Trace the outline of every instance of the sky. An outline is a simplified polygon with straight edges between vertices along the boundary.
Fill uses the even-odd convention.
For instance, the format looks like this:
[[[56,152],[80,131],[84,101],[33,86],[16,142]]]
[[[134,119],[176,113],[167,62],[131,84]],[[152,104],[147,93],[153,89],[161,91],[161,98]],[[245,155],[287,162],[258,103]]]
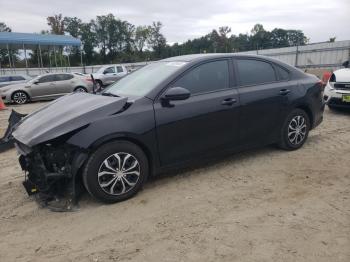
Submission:
[[[126,20],[135,25],[148,25],[155,21],[160,21],[164,24],[162,31],[169,43],[181,42],[202,36],[221,26],[230,26],[233,34],[248,33],[256,23],[261,23],[267,31],[277,27],[285,29],[301,29],[312,43],[326,41],[331,37],[335,36],[337,40],[350,40],[350,0],[217,0],[213,1],[199,0],[81,0],[62,0],[58,1],[42,0],[0,0],[0,22],[5,22],[15,32],[23,32],[34,33],[39,32],[43,29],[49,29],[46,23],[46,17],[51,15],[60,13],[64,16],[76,16],[87,22],[99,15],[111,13],[121,19]]]

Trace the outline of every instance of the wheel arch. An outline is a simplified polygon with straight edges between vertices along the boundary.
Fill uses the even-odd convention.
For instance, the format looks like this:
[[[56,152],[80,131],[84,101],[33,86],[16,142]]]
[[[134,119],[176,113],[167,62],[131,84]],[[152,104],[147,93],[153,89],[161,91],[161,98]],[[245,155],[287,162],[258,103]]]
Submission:
[[[28,100],[31,100],[31,97],[27,91],[20,89],[19,90],[15,90],[11,93],[10,97],[12,101],[13,97],[13,95],[17,92],[22,92],[26,94],[28,98]]]
[[[305,104],[301,104],[297,106],[294,108],[300,109],[304,111],[305,111],[309,118],[310,122],[310,131],[313,128],[314,124],[314,116],[312,111],[310,107],[311,106],[309,106]]]
[[[149,147],[136,138],[133,137],[120,134],[115,134],[117,135],[108,136],[101,138],[93,143],[89,148],[89,151],[94,152],[98,148],[108,143],[115,141],[127,141],[134,144],[140,148],[144,153],[147,159],[149,168],[149,174],[152,174],[154,170],[154,166],[155,162],[154,155],[153,157],[152,152]]]
[[[87,92],[88,92],[87,88],[81,85],[79,85],[75,87],[74,90],[75,92],[78,88],[82,88]]]

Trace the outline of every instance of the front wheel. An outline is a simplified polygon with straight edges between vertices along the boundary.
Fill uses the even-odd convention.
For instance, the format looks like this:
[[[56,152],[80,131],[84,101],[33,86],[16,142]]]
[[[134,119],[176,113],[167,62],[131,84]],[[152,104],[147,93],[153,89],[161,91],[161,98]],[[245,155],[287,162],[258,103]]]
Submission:
[[[25,92],[21,91],[17,91],[13,93],[12,98],[13,102],[17,104],[24,104],[28,102],[29,98],[27,94]]]
[[[300,109],[294,109],[288,116],[282,128],[281,132],[281,136],[279,145],[282,149],[289,150],[295,150],[300,148],[304,144],[307,139],[310,128],[310,120],[306,112]]]
[[[142,150],[134,144],[127,141],[116,141],[106,144],[97,149],[90,157],[83,171],[83,182],[88,192],[95,198],[103,202],[112,203],[122,201],[132,197],[141,189],[148,176],[148,161],[146,156]]]

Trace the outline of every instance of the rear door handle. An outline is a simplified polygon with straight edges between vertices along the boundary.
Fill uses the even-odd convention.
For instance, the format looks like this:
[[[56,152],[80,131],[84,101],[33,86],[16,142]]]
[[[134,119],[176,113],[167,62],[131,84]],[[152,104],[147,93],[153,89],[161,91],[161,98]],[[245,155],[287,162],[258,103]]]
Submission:
[[[238,101],[234,98],[228,98],[224,100],[220,103],[223,105],[230,105],[228,106],[232,105]]]
[[[290,90],[288,89],[283,89],[281,90],[280,91],[280,95],[284,95],[282,96],[289,94],[290,92]]]

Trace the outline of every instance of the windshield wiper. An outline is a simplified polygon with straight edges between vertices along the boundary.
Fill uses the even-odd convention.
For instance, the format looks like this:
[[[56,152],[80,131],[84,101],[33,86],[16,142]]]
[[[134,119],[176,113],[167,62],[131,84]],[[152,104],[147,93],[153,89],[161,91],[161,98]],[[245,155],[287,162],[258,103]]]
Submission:
[[[105,92],[100,95],[105,96],[117,97],[121,97],[117,95],[109,92]]]

